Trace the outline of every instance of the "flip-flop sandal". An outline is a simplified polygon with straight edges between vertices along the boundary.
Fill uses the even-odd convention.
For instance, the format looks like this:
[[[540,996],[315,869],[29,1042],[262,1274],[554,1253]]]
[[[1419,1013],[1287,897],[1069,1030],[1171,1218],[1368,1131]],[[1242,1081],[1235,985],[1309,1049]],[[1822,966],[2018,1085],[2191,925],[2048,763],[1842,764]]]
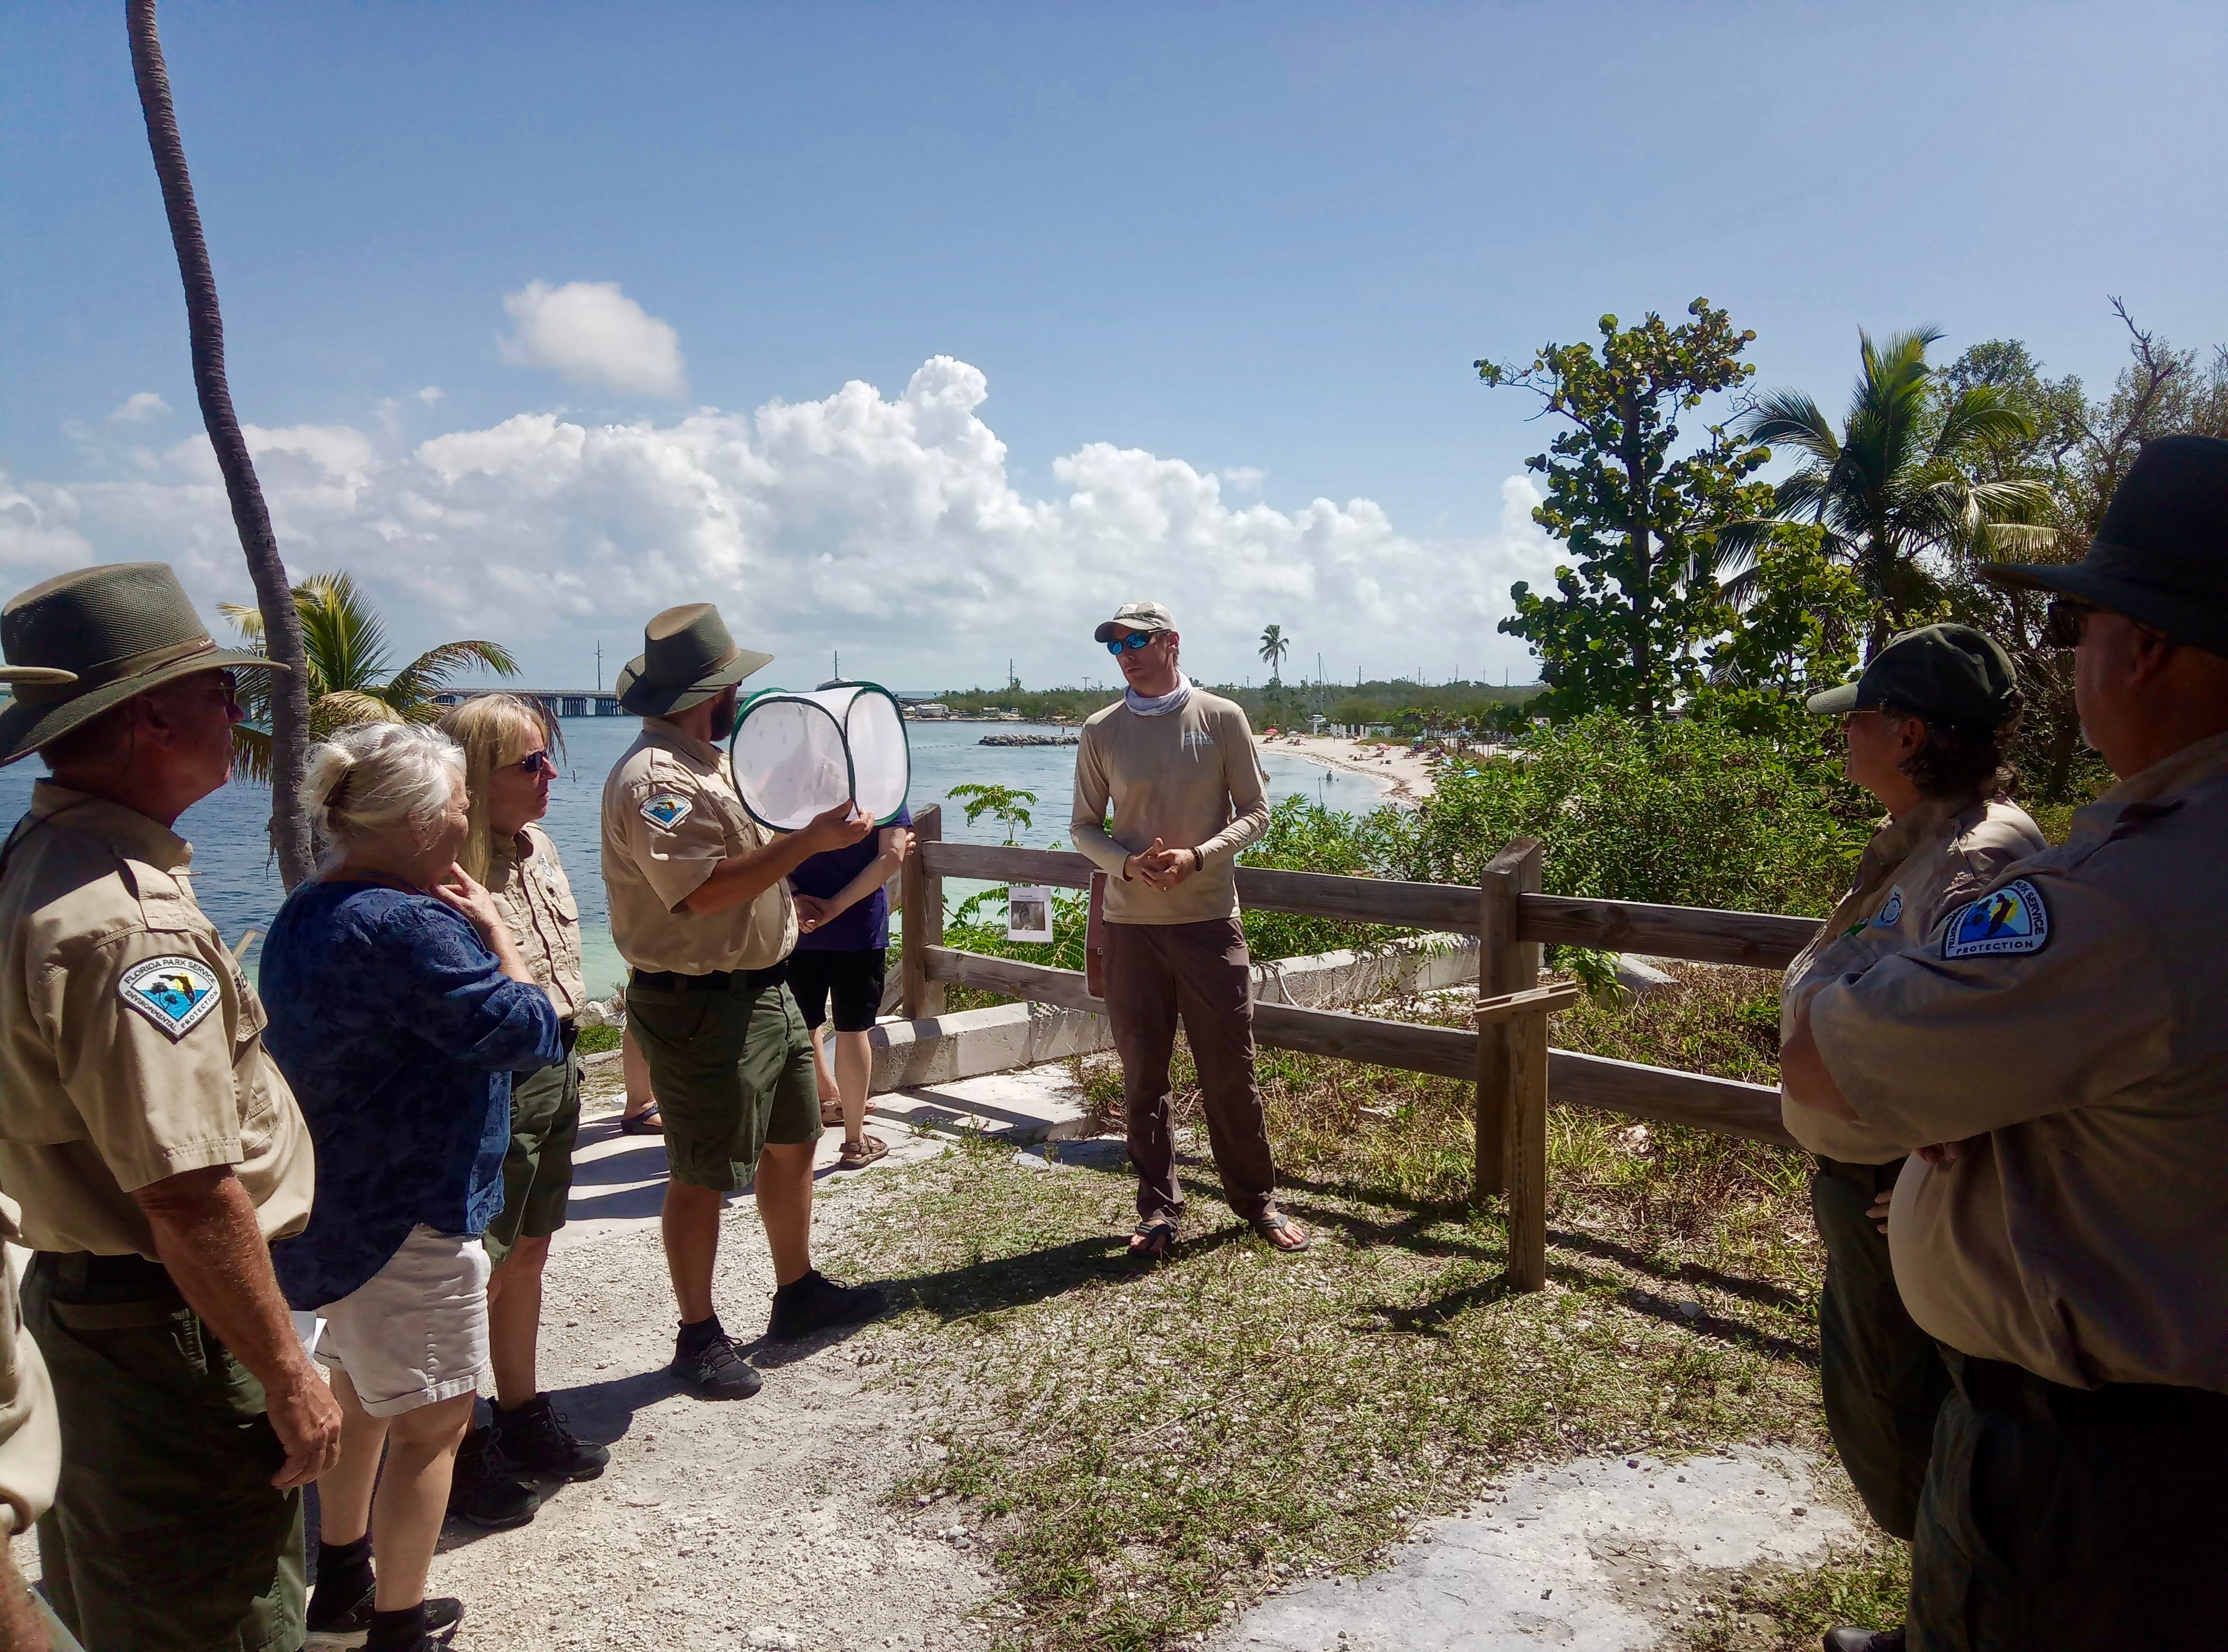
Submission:
[[[623,1117],[619,1124],[620,1133],[631,1136],[661,1135],[665,1131],[659,1109],[654,1105],[638,1113]]]
[[[889,1150],[886,1141],[869,1134],[862,1134],[858,1150],[855,1155],[852,1143],[845,1143],[839,1154],[836,1168],[840,1169],[861,1169],[885,1156]]]
[[[1312,1241],[1312,1235],[1284,1213],[1277,1211],[1254,1220],[1252,1225],[1255,1232],[1271,1244],[1271,1247],[1282,1254],[1296,1254],[1307,1249]],[[1293,1245],[1278,1244],[1278,1236],[1294,1232],[1299,1233],[1299,1243]]]
[[[1155,1220],[1143,1224],[1135,1230],[1133,1237],[1142,1239],[1145,1242],[1132,1246],[1128,1252],[1131,1260],[1149,1265],[1156,1265],[1169,1260],[1177,1235],[1175,1225],[1164,1220]]]

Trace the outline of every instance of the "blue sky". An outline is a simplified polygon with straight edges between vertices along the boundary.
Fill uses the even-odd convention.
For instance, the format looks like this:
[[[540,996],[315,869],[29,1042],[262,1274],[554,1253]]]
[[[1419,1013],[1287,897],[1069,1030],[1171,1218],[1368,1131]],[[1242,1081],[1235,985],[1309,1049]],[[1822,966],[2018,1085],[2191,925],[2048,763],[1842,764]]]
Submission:
[[[1261,675],[1245,642],[1273,619],[1332,673],[1526,674],[1521,647],[1494,633],[1509,580],[1553,565],[1526,516],[1522,460],[1546,443],[1525,400],[1477,385],[1469,364],[1706,294],[1756,331],[1760,382],[1844,398],[1859,327],[1943,326],[1945,355],[1985,336],[2022,337],[2052,369],[2106,382],[2124,355],[2107,294],[2180,344],[2225,337],[2228,10],[2215,5],[1263,7],[169,5],[161,16],[180,116],[225,302],[234,400],[254,426],[291,567],[348,567],[372,584],[407,643],[482,633],[515,644],[536,679],[585,680],[594,640],[623,660],[651,609],[701,592],[807,678],[840,646],[848,669],[917,685],[1104,676],[1078,628],[1133,589],[1176,605],[1201,676]],[[13,586],[84,560],[167,555],[206,605],[246,591],[195,435],[182,306],[114,5],[11,6],[0,28],[0,572]]]

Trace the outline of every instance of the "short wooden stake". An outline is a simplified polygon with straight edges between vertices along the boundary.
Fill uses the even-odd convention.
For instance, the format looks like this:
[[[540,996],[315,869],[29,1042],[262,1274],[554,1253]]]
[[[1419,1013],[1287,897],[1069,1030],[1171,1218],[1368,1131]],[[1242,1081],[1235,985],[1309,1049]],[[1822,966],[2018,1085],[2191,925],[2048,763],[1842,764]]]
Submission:
[[[1479,995],[1488,1000],[1537,986],[1540,958],[1540,945],[1521,941],[1518,896],[1540,889],[1542,853],[1536,841],[1518,838],[1494,857],[1482,872],[1480,891]],[[1475,1127],[1474,1201],[1480,1206],[1508,1188],[1504,1148],[1513,1092],[1508,1022],[1479,1026]]]

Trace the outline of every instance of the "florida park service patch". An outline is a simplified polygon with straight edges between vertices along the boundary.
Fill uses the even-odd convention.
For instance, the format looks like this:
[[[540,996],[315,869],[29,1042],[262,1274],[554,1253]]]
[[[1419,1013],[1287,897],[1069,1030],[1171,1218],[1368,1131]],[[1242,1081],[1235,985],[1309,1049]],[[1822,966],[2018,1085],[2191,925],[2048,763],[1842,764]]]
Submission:
[[[175,1041],[204,1019],[219,1002],[218,983],[213,971],[199,959],[173,954],[144,960],[126,970],[118,985],[122,999]]]
[[[1888,898],[1873,921],[1875,927],[1892,927],[1899,920],[1904,910],[1904,897],[1900,887],[1892,888]]]
[[[682,823],[692,811],[693,804],[688,799],[671,791],[660,791],[650,796],[640,805],[640,812],[652,825],[670,831]]]
[[[2024,954],[2039,951],[2047,942],[2051,924],[2043,900],[2033,885],[2023,878],[1977,900],[1959,911],[1950,920],[1943,951],[1944,958],[1995,954]]]

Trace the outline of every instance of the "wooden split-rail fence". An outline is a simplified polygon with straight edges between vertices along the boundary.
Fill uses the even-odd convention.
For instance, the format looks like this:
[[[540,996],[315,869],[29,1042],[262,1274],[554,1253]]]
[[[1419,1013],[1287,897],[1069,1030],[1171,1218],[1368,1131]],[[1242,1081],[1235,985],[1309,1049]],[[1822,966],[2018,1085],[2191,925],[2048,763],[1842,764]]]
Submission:
[[[1508,1283],[1520,1291],[1541,1290],[1546,1281],[1546,1106],[1549,1098],[1789,1147],[1776,1088],[1549,1047],[1546,1015],[1575,996],[1575,986],[1540,987],[1541,944],[1559,944],[1725,964],[1780,970],[1815,936],[1819,920],[1789,916],[1554,896],[1541,893],[1542,849],[1533,840],[1516,840],[1491,859],[1476,887],[1238,867],[1239,900],[1247,908],[1476,937],[1481,946],[1475,1030],[1408,1023],[1326,1009],[1257,1002],[1253,1034],[1260,1045],[1469,1081],[1476,1085],[1475,1197],[1507,1196]],[[1102,1015],[1105,1005],[1087,993],[1085,974],[944,947],[943,880],[950,877],[1087,888],[1094,865],[1078,853],[944,842],[939,807],[931,806],[913,824],[919,848],[901,872],[902,1013],[914,1020],[943,1013],[945,983]]]

